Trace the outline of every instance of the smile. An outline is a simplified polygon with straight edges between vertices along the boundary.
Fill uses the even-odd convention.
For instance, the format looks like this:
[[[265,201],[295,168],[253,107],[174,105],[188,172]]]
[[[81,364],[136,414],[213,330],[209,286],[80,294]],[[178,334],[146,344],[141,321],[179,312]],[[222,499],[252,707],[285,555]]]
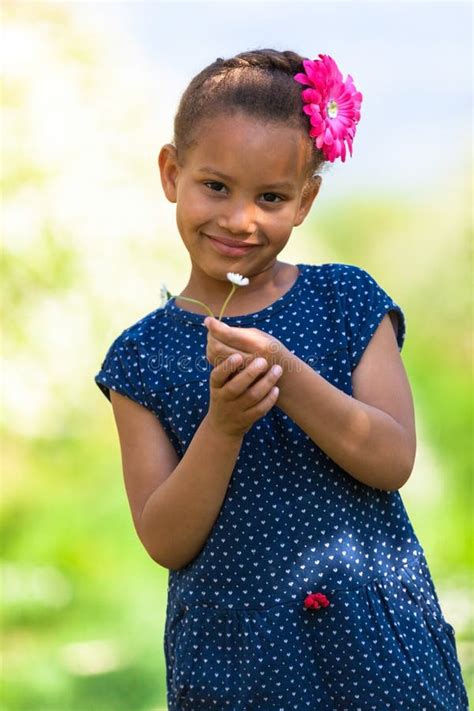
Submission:
[[[205,235],[209,240],[212,246],[215,250],[221,254],[229,256],[240,256],[248,254],[251,250],[255,249],[259,245],[237,246],[230,246],[219,241],[206,235]]]

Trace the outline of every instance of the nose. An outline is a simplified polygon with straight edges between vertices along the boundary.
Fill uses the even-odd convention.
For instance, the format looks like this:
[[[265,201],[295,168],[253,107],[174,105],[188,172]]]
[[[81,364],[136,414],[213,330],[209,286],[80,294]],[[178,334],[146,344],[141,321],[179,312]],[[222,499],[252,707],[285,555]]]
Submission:
[[[235,234],[253,234],[257,231],[256,216],[256,206],[251,202],[242,200],[240,201],[229,201],[224,209],[224,211],[217,220],[219,227]]]

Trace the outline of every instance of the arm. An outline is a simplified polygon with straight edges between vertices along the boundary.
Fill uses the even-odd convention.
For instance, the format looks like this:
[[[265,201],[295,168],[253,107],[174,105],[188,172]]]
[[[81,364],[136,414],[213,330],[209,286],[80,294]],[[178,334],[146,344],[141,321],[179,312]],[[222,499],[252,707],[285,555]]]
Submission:
[[[320,448],[342,468],[364,484],[381,489],[396,490],[406,482],[413,468],[416,449],[416,440],[413,402],[409,384],[388,314],[386,314],[372,338],[353,374],[353,397],[349,396],[327,381],[303,361],[287,351],[278,360],[284,371],[280,381],[280,395],[276,404],[303,429]]]
[[[242,443],[242,438],[226,437],[213,429],[206,416],[201,423],[182,459],[168,478],[148,498],[139,518],[140,537],[150,552],[156,551],[156,557],[152,556],[159,564],[171,569],[178,569],[186,565],[197,556],[205,543],[221,509],[229,483]]]
[[[210,403],[208,412],[197,429],[183,457],[180,461],[161,424],[153,412],[129,398],[110,390],[121,448],[123,469],[127,493],[137,534],[151,557],[162,566],[172,569],[184,567],[196,557],[203,547],[222,507],[228,486],[245,434],[257,419],[265,415],[275,404],[279,391],[275,384],[282,373],[275,374],[262,359],[260,366],[257,360],[252,360],[242,368],[240,358],[227,359],[213,368],[210,378]]]
[[[112,405],[120,442],[124,480],[136,532],[151,558],[164,567],[171,569],[178,569],[188,564],[201,550],[220,511],[242,442],[242,438],[226,436],[212,427],[207,416],[203,419],[182,459],[180,460],[155,414],[122,394],[110,390]]]

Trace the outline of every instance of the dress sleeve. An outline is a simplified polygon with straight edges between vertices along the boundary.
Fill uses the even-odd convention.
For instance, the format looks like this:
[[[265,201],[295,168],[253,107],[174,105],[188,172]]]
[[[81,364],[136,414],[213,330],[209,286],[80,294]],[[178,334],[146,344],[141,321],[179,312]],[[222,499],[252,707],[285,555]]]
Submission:
[[[376,281],[368,272],[361,268],[350,264],[347,272],[344,276],[346,300],[345,313],[348,336],[351,372],[355,369],[364,351],[384,316],[392,310],[396,312],[398,323],[396,337],[399,351],[401,351],[405,340],[406,330],[406,323],[405,316],[401,308]]]
[[[122,334],[113,341],[106,354],[100,369],[94,377],[94,381],[110,402],[110,389],[128,397],[146,407],[150,407],[147,398],[140,371],[140,357],[136,345],[131,338]]]
[[[179,437],[170,424],[163,398],[163,392],[159,388],[154,392],[146,387],[146,369],[147,353],[140,351],[133,337],[125,331],[113,341],[106,354],[100,369],[94,376],[94,381],[110,402],[110,389],[128,397],[153,412],[160,422],[179,458],[183,457],[183,450]]]

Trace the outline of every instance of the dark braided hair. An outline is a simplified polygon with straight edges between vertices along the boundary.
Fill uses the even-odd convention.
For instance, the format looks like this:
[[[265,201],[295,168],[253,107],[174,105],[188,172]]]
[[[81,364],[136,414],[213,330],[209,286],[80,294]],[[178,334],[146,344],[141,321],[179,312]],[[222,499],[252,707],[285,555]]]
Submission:
[[[182,95],[174,121],[174,145],[176,149],[179,163],[183,165],[187,150],[195,144],[198,124],[219,114],[231,115],[240,111],[265,122],[282,123],[290,127],[301,128],[308,141],[308,161],[305,186],[314,181],[321,182],[321,177],[317,174],[326,164],[323,152],[315,147],[313,138],[309,136],[310,118],[302,111],[303,103],[301,97],[302,86],[293,79],[294,74],[304,71],[303,57],[292,51],[279,51],[267,48],[243,52],[227,59],[219,58],[199,72],[191,81]]]

